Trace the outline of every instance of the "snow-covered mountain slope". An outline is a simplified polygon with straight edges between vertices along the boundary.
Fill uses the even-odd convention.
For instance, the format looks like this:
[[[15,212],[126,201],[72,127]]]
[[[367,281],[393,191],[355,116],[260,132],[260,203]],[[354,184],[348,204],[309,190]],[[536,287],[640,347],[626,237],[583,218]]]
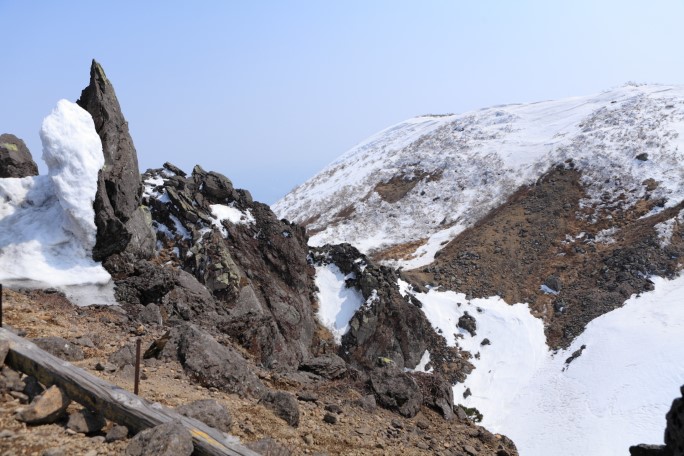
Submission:
[[[498,297],[468,300],[463,293],[429,291],[425,293],[415,293],[402,283],[403,293],[411,293],[423,303],[423,309],[432,324],[443,332],[449,344],[457,344],[473,353],[475,369],[462,384],[454,385],[455,402],[477,408],[484,416],[482,423],[488,430],[505,434],[514,440],[521,455],[530,456],[557,454],[565,456],[596,455],[606,456],[627,454],[628,447],[637,443],[662,441],[665,415],[684,380],[681,362],[684,356],[684,308],[681,304],[684,293],[684,276],[671,281],[654,277],[655,290],[629,299],[623,307],[593,320],[568,349],[552,352],[546,345],[541,321],[531,315],[526,304],[508,305]],[[458,320],[467,311],[477,322],[476,335],[457,327]]]
[[[664,207],[673,206],[684,198],[684,87],[632,84],[590,96],[526,104],[499,106],[458,115],[417,117],[388,128],[350,150],[314,177],[295,189],[272,207],[279,216],[305,225],[312,235],[310,244],[349,242],[365,252],[385,252],[380,258],[397,260],[396,265],[415,267],[429,264],[440,247],[502,203],[522,186],[532,184],[554,165],[571,163],[581,174],[581,181],[586,191],[580,205],[589,221],[600,217],[602,208],[618,206],[627,210],[648,194],[651,199],[665,199]]]
[[[103,285],[110,282],[111,277],[101,265],[92,260],[91,251],[95,243],[95,228],[93,203],[97,186],[98,172],[104,164],[101,143],[90,115],[76,104],[61,99],[51,114],[44,120],[40,134],[43,144],[43,157],[49,169],[47,176],[0,179],[0,277],[0,281],[6,284],[54,286],[67,288],[76,285]],[[111,286],[103,291],[95,288],[86,291],[97,302],[114,302]],[[79,296],[71,296],[78,302]]]

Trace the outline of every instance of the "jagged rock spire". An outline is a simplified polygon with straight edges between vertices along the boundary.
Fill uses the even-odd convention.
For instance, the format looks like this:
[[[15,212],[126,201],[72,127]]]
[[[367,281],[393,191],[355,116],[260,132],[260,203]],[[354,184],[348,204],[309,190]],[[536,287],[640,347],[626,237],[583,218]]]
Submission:
[[[77,103],[91,114],[102,142],[105,164],[99,174],[98,189],[94,205],[96,214],[97,236],[96,244],[93,250],[93,259],[100,261],[115,253],[128,252],[137,257],[146,258],[153,254],[155,237],[140,206],[142,185],[135,148],[113,87],[100,64],[93,59],[90,71],[90,83],[82,92]]]

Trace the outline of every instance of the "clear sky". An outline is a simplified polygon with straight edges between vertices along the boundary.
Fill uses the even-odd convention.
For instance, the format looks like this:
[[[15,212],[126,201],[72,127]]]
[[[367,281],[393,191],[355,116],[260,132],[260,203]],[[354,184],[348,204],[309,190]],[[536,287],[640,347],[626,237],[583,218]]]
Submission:
[[[87,83],[91,58],[99,60],[114,85],[136,145],[142,170],[170,161],[189,172],[195,163],[229,176],[238,187],[249,189],[257,200],[270,204],[366,137],[405,118],[428,113],[458,113],[493,105],[591,94],[629,81],[684,84],[684,0],[517,0],[415,0],[150,1],[66,1],[0,0],[0,132],[13,133],[25,140],[40,162],[39,124],[61,98],[76,100]]]

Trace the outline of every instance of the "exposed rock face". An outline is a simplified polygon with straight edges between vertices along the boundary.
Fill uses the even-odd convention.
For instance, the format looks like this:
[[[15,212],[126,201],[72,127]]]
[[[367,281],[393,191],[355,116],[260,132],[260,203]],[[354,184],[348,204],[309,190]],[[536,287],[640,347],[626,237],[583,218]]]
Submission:
[[[30,152],[23,140],[11,134],[2,134],[0,137],[0,178],[18,178],[38,175],[38,168],[32,157]]]
[[[316,324],[313,312],[314,269],[307,263],[307,239],[302,228],[277,219],[267,206],[253,201],[248,192],[234,188],[229,179],[219,173],[207,172],[197,165],[189,177],[172,164],[165,164],[165,169],[150,170],[143,176],[147,184],[144,201],[150,208],[159,240],[164,247],[160,253],[185,272],[151,273],[143,271],[146,267],[141,267],[136,279],[129,278],[122,281],[122,287],[129,283],[136,289],[141,289],[133,281],[150,282],[150,278],[159,275],[154,280],[168,297],[154,297],[171,317],[176,316],[202,324],[207,322],[207,295],[195,286],[177,286],[182,282],[196,282],[205,287],[216,306],[211,318],[214,329],[231,337],[244,347],[266,367],[296,369],[302,361],[311,357],[311,348]],[[144,303],[148,299],[133,291],[127,301]],[[173,281],[177,283],[172,288],[164,285]],[[221,213],[229,213],[229,217],[221,217]]]
[[[92,115],[98,135],[102,142],[105,164],[104,168],[99,172],[98,189],[94,205],[96,216],[97,236],[93,254],[94,260],[101,261],[113,254],[126,251],[139,258],[147,258],[152,255],[154,248],[154,235],[149,225],[149,216],[140,206],[142,187],[135,148],[113,87],[99,64],[93,60],[90,72],[90,85],[83,90],[77,103]]]
[[[556,167],[540,178],[535,185],[521,188],[504,204],[491,212],[444,247],[430,266],[404,273],[414,282],[438,284],[442,289],[458,291],[474,297],[501,296],[507,303],[528,302],[535,315],[545,320],[545,329],[549,346],[566,348],[583,330],[589,321],[622,305],[632,294],[651,290],[653,286],[648,276],[656,275],[671,278],[676,274],[680,257],[684,254],[683,224],[675,223],[670,243],[662,248],[655,227],[659,223],[676,218],[684,203],[644,217],[662,202],[649,198],[627,211],[620,210],[619,200],[608,215],[594,219],[593,209],[579,204],[586,195],[579,173],[570,162]]]
[[[353,273],[356,278],[348,281],[348,286],[358,287],[367,303],[359,309],[350,321],[350,329],[342,338],[342,349],[339,353],[353,365],[369,370],[375,366],[379,358],[388,358],[400,368],[414,368],[420,361],[426,350],[430,351],[432,364],[436,372],[440,372],[452,382],[461,381],[472,370],[472,366],[457,348],[447,347],[445,339],[435,331],[419,307],[420,302],[414,302],[400,294],[397,283],[398,277],[394,269],[374,265],[370,260],[349,244],[342,244],[314,249],[312,253],[314,260],[319,263],[335,263],[345,275]]]

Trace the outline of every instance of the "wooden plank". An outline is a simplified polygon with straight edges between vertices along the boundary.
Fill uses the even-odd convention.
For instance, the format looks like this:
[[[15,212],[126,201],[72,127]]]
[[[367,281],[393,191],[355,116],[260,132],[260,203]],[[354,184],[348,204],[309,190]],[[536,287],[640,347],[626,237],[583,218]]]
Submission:
[[[175,420],[180,422],[192,435],[195,450],[193,454],[211,456],[259,456],[255,452],[239,444],[237,438],[227,436],[221,432],[197,420],[180,415],[158,403],[152,403],[132,393],[92,375],[81,369],[44,351],[31,342],[16,335],[0,327],[0,341],[5,340],[9,341],[9,352],[5,361],[9,366],[28,375],[33,375],[42,383],[47,386],[55,384],[62,388],[71,399],[92,410],[98,411],[112,421],[126,426],[135,433],[154,426]]]

